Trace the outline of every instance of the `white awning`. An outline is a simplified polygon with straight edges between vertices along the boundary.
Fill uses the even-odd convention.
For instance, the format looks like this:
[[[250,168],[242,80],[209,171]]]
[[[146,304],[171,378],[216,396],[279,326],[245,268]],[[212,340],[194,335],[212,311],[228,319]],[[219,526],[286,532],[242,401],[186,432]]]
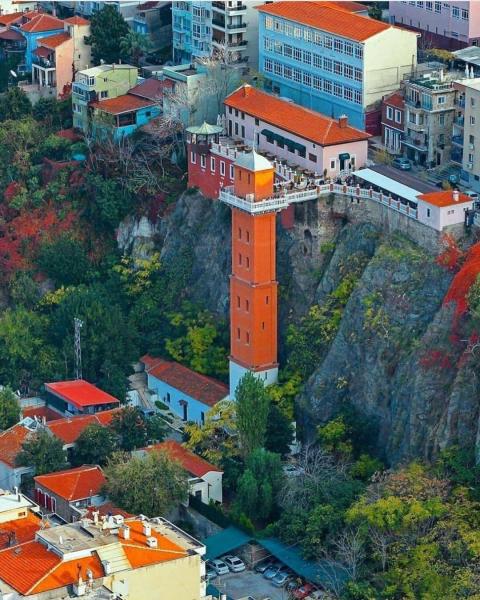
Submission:
[[[402,198],[411,202],[418,203],[417,196],[423,193],[419,191],[404,185],[395,180],[367,168],[366,169],[362,169],[353,173],[353,175],[394,195]]]

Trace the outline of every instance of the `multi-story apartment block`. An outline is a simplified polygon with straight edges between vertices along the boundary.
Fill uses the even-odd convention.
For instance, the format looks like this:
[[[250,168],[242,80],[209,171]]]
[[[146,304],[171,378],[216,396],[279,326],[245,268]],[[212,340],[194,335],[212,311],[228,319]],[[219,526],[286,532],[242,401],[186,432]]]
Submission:
[[[137,6],[137,11],[134,17],[132,25],[133,30],[148,37],[152,45],[152,50],[157,50],[166,47],[171,43],[172,35],[172,18],[171,3],[166,1],[149,0]]]
[[[89,17],[96,11],[101,9],[105,5],[110,5],[116,8],[129,24],[132,24],[138,6],[143,3],[143,0],[101,0],[97,1],[83,0],[43,0],[40,3],[44,9],[55,14],[59,7],[74,14]]]
[[[466,1],[456,0],[451,2],[431,1],[395,1],[389,3],[389,13],[391,21],[400,25],[406,26],[422,33],[423,44],[433,47],[437,47],[455,50],[470,45],[478,45],[480,38],[480,3],[476,1]]]
[[[456,100],[452,136],[452,150],[451,159],[462,166],[461,178],[464,183],[476,191],[480,192],[480,118],[479,114],[480,100],[480,78],[468,79],[454,83],[458,91]]]
[[[334,117],[347,116],[352,126],[373,131],[373,124],[369,124],[368,114],[371,107],[379,103],[383,96],[398,89],[401,80],[415,67],[417,59],[417,34],[354,13],[338,4],[315,2],[290,2],[286,1],[265,5],[259,8],[259,69],[266,75],[268,85],[274,93],[287,97],[301,105]]]
[[[451,148],[451,134],[455,113],[455,100],[456,92],[453,81],[445,81],[442,72],[429,74],[406,82],[405,93],[406,110],[405,121],[405,135],[403,142],[406,156],[418,164],[433,167],[450,160]]]
[[[73,126],[81,130],[86,133],[89,127],[89,104],[95,101],[100,101],[117,97],[127,93],[127,91],[136,85],[138,77],[138,72],[137,68],[132,66],[123,64],[117,65],[118,64],[106,65],[107,64],[80,71],[76,74],[75,81],[72,87],[72,96]]]
[[[189,1],[176,1],[172,3],[173,25],[173,39],[174,59],[175,63],[189,62],[194,59],[209,56],[216,50],[224,48],[229,51],[236,61],[240,63],[247,63],[253,67],[257,67],[258,49],[258,13],[255,2],[239,0],[209,1],[191,0]]]
[[[382,142],[388,152],[392,154],[398,154],[402,152],[402,141],[404,137],[405,119],[405,101],[402,93],[396,92],[384,98],[382,105]]]

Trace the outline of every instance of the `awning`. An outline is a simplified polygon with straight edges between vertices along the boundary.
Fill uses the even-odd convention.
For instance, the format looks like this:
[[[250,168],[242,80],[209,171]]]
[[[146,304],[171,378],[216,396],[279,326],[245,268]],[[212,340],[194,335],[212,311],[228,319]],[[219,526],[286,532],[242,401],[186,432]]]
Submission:
[[[262,129],[261,134],[272,140],[276,140],[279,145],[286,146],[292,152],[297,150],[301,153],[306,153],[306,146],[292,140],[280,134],[271,131],[267,129]]]
[[[304,559],[298,546],[286,545],[277,539],[271,538],[258,539],[257,542],[273,556],[289,567],[294,572],[305,579],[313,583],[321,586],[327,589],[333,587],[333,584],[344,584],[349,578],[347,571],[341,564],[331,561],[323,559],[315,562]]]
[[[0,39],[4,40],[13,41],[25,41],[25,39],[23,35],[19,32],[15,30],[7,29],[6,30],[0,31]]]
[[[345,152],[346,153],[340,153],[339,155],[339,159],[342,160],[346,160],[350,159],[350,154]]]
[[[33,52],[36,56],[43,58],[47,58],[52,52],[53,51],[44,47],[40,46],[41,47],[37,47]]]
[[[417,197],[421,192],[419,191],[404,185],[395,180],[367,168],[354,172],[354,176],[363,180],[384,190],[411,202],[417,203]]]
[[[206,553],[205,558],[208,560],[214,559],[218,557],[233,551],[251,541],[252,537],[234,526],[230,526],[218,533],[208,537],[202,541],[206,547]]]

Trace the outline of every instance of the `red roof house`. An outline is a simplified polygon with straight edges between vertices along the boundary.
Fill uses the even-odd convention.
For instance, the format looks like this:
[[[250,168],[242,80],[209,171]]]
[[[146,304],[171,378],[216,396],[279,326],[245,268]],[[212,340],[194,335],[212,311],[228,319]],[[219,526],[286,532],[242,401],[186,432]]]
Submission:
[[[47,394],[47,400],[49,404],[67,414],[93,414],[100,411],[112,409],[120,404],[119,400],[90,383],[84,380],[61,381],[60,382],[46,383],[45,387]]]
[[[21,452],[23,443],[32,438],[41,426],[35,419],[27,417],[23,419],[20,423],[0,433],[0,479],[2,487],[8,489],[13,489],[20,486],[22,482],[22,477],[32,473],[32,467],[21,467],[16,465],[17,456]]]
[[[64,442],[64,449],[68,449],[69,447],[73,446],[80,435],[89,425],[98,424],[106,427],[109,425],[114,415],[121,409],[117,408],[111,410],[99,412],[92,415],[80,415],[58,419],[48,422],[47,426],[50,432]]]

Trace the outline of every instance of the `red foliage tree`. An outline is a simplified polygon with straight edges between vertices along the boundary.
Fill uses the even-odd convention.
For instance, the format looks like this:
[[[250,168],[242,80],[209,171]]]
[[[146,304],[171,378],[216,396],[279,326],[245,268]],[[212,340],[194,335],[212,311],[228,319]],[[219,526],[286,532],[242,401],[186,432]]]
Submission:
[[[446,268],[451,271],[455,271],[459,266],[459,262],[463,255],[462,251],[459,248],[454,238],[450,234],[446,233],[442,235],[442,243],[445,249],[437,256],[436,261],[439,265]]]
[[[471,287],[480,273],[480,242],[473,245],[468,252],[465,260],[462,266],[454,278],[444,299],[444,305],[454,302],[456,303],[455,315],[458,318],[467,312],[468,307],[467,298],[468,293]]]

